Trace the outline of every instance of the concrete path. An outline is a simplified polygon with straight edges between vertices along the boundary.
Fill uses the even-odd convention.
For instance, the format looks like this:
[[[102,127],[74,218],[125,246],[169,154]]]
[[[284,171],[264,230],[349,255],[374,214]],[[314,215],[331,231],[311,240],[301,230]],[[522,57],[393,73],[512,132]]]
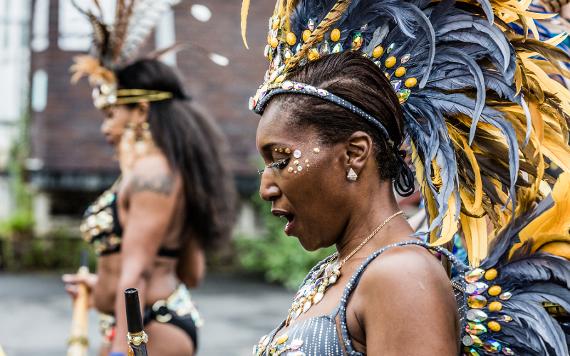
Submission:
[[[200,346],[199,355],[227,355],[244,356],[251,355],[252,348],[259,338],[279,323],[285,315],[294,293],[278,287],[240,278],[222,275],[209,276],[201,288],[192,293],[206,323],[200,332]],[[58,275],[50,274],[0,275],[0,342],[7,356],[64,356],[71,318],[71,305]],[[92,312],[90,319],[90,336],[94,347],[99,341],[96,312]],[[89,355],[96,355],[93,347]]]

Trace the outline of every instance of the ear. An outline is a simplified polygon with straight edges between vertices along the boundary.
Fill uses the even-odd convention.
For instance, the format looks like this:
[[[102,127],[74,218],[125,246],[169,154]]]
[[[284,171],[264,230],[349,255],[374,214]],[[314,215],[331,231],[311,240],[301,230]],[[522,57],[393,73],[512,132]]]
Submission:
[[[373,156],[373,141],[369,134],[362,131],[355,131],[346,142],[346,169],[352,168],[358,174],[360,174],[368,160]]]
[[[134,108],[133,113],[133,120],[135,124],[141,124],[147,121],[148,119],[149,103],[146,101],[145,101],[138,103],[138,105]]]

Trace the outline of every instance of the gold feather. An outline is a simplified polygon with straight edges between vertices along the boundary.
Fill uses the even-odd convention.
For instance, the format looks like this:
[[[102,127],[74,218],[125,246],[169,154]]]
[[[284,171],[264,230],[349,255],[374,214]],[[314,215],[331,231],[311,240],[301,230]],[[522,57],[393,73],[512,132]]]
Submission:
[[[465,237],[467,253],[470,266],[477,267],[480,263],[488,254],[488,241],[487,222],[485,217],[479,218],[475,218],[461,213],[460,218],[461,225],[464,236]]]
[[[532,250],[541,250],[545,247],[550,253],[559,254],[557,253],[568,254],[568,246],[562,246],[570,244],[570,173],[563,173],[559,177],[557,182],[552,189],[552,197],[554,205],[527,225],[519,234],[520,242],[516,244],[511,248],[510,257],[527,241],[532,240]]]
[[[250,0],[242,0],[241,13],[241,34],[243,42],[247,50],[249,47],[247,41],[247,21],[249,10],[250,4]]]
[[[441,225],[440,237],[435,241],[431,243],[434,246],[440,246],[447,243],[451,241],[458,230],[458,227],[456,218],[457,214],[455,193],[451,195],[448,201],[448,208]]]
[[[471,166],[474,177],[474,199],[472,203],[468,197],[461,190],[460,192],[461,200],[465,209],[472,215],[478,215],[481,213],[481,209],[483,193],[483,189],[480,168],[473,151],[464,137],[462,137],[452,125],[448,124],[447,127],[451,138],[457,146],[460,146],[467,157]]]

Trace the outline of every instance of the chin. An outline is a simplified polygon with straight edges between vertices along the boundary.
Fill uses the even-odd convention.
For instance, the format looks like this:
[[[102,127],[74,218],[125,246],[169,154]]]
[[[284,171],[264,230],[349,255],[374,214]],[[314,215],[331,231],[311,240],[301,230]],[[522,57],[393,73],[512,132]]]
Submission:
[[[301,237],[297,236],[295,236],[299,241],[301,245],[305,250],[310,252],[315,251],[321,248],[322,246],[315,245],[314,242],[315,241],[309,241],[305,240]]]

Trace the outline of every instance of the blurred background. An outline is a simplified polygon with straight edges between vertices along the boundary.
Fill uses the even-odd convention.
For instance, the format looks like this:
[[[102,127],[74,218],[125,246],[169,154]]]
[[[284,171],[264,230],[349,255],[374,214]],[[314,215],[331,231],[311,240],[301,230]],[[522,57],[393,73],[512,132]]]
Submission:
[[[86,206],[118,177],[118,165],[99,131],[102,117],[92,106],[91,90],[86,81],[71,86],[69,71],[73,56],[87,52],[90,44],[90,26],[71,4],[71,0],[0,0],[0,344],[8,356],[29,355],[64,355],[71,317],[71,303],[64,291],[59,275],[77,270],[81,250],[86,248],[79,234],[79,222]],[[164,48],[176,42],[189,43],[226,57],[229,62],[220,57],[210,58],[203,50],[191,49],[166,56],[164,61],[178,67],[193,98],[217,120],[230,142],[232,167],[240,197],[240,214],[232,243],[209,257],[209,273],[204,285],[195,292],[196,301],[206,321],[201,337],[200,355],[250,355],[253,344],[283,318],[293,294],[285,287],[294,288],[317,259],[325,256],[328,251],[312,254],[303,252],[296,239],[285,238],[282,233],[283,224],[269,215],[267,208],[257,197],[259,157],[254,146],[257,117],[247,109],[248,98],[259,84],[267,67],[263,54],[267,29],[267,21],[273,10],[273,1],[255,1],[250,10],[248,32],[250,50],[245,49],[240,36],[240,0],[184,0],[164,16],[147,45],[147,49]],[[93,312],[90,318],[91,349],[98,344],[97,315]],[[99,0],[103,6],[112,8],[115,0]],[[92,0],[80,0],[78,5]]]
[[[79,223],[86,206],[117,179],[119,171],[111,150],[99,132],[102,116],[93,108],[90,88],[85,80],[76,85],[70,85],[69,68],[75,55],[86,53],[90,45],[91,27],[72,5],[70,0],[0,0],[0,356],[40,355],[47,356],[65,355],[71,320],[71,302],[65,293],[60,275],[77,271],[82,250],[89,249],[80,237]],[[246,51],[240,36],[240,0],[183,0],[174,9],[164,15],[142,54],[167,47],[177,42],[193,44],[192,48],[165,56],[164,61],[177,66],[193,99],[210,113],[223,129],[230,143],[230,159],[240,197],[240,211],[232,242],[208,256],[208,275],[202,286],[192,293],[205,320],[200,336],[200,355],[250,355],[252,346],[284,318],[298,284],[313,265],[332,251],[305,252],[294,238],[284,237],[283,222],[270,215],[268,207],[257,196],[259,159],[255,146],[256,116],[247,109],[248,98],[257,88],[267,67],[263,52],[266,42],[267,20],[273,11],[274,1],[252,0],[248,24],[248,41],[251,49]],[[92,356],[100,340],[96,312],[91,312],[89,323]],[[570,6],[552,10],[562,14],[548,25],[569,28]],[[99,0],[104,8],[112,8],[116,0]],[[413,209],[417,209],[417,195],[408,202]],[[77,4],[86,4],[93,0],[77,0]],[[91,254],[91,270],[95,271],[94,258]]]

